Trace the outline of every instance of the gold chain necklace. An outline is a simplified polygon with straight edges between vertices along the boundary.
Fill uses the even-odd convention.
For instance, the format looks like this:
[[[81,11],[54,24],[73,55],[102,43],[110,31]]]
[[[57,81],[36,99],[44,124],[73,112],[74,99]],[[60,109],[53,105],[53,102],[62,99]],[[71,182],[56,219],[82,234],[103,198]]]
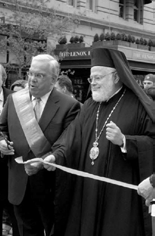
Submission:
[[[99,105],[96,115],[96,121],[95,136],[95,143],[94,141],[93,146],[90,150],[90,158],[92,161],[91,160],[91,165],[94,165],[94,160],[97,159],[97,158],[99,154],[99,150],[98,143],[99,145],[98,141],[107,123],[114,111],[124,95],[126,91],[125,89],[123,93],[121,96],[118,100],[114,107],[112,109],[105,122],[103,125],[103,126],[98,136],[98,123],[99,117],[100,107],[102,102],[99,103]]]

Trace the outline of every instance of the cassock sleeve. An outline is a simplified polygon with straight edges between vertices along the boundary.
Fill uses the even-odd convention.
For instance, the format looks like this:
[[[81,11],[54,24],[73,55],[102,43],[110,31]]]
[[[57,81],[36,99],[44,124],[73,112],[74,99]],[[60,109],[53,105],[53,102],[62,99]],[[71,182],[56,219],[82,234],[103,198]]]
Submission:
[[[137,159],[138,159],[140,176],[140,181],[141,181],[146,178],[153,173],[153,158],[155,158],[154,154],[153,153],[153,144],[155,140],[155,125],[151,119],[148,116],[144,110],[139,113],[139,119],[137,127],[137,134],[133,135],[125,135],[126,139],[126,145],[127,153],[123,154],[125,158],[126,161],[131,161]]]

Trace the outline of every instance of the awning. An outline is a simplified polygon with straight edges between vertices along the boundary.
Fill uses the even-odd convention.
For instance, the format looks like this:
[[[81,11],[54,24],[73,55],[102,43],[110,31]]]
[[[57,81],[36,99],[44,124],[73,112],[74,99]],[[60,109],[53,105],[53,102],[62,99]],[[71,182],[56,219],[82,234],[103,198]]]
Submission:
[[[66,60],[59,61],[60,64],[62,69],[71,68],[90,68],[91,66],[90,59],[88,60],[70,60],[64,61]]]
[[[61,62],[60,60],[61,69],[66,69],[70,68],[71,69],[75,68],[80,69],[84,68],[84,69],[88,68],[89,70],[91,67],[90,60],[66,60],[68,61],[63,60]],[[129,63],[131,70],[136,71],[150,73],[155,73],[155,65],[150,63],[145,63],[133,61],[129,61]]]
[[[152,3],[152,0],[144,0],[144,4],[147,4]]]
[[[155,73],[155,65],[150,63],[145,63],[133,61],[128,61],[130,66],[131,70],[133,70],[141,72],[144,71],[142,72]]]

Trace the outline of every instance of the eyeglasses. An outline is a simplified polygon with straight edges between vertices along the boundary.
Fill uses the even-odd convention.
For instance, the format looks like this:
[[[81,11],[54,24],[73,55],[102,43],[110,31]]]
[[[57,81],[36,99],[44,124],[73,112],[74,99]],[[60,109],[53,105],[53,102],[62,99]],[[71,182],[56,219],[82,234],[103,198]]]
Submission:
[[[111,72],[103,76],[97,75],[98,76],[91,77],[87,79],[90,84],[91,82],[92,84],[93,80],[97,82],[99,82],[105,77],[115,72],[114,70],[113,72]]]
[[[33,77],[38,79],[42,79],[46,76],[44,74],[40,73],[35,73],[28,71],[30,72],[27,72],[28,77]]]

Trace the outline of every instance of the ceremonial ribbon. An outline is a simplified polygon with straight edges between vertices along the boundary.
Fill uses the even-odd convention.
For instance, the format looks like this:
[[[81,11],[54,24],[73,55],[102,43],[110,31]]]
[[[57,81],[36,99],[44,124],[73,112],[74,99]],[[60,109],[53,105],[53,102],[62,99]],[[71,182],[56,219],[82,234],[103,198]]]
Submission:
[[[30,163],[41,162],[45,164],[50,165],[59,169],[68,173],[83,177],[91,178],[92,179],[101,181],[113,184],[124,187],[136,190],[139,188],[136,185],[130,184],[120,181],[115,180],[105,177],[98,176],[96,175],[81,171],[66,167],[53,163],[46,162],[41,158],[36,158],[23,162],[23,161],[22,157],[19,157],[15,159],[17,163],[22,164],[26,164]]]
[[[23,162],[23,161],[22,157],[19,157],[15,159],[16,162],[20,164],[30,164],[30,165],[34,163],[41,162],[43,163],[57,168],[68,173],[76,175],[82,177],[90,178],[96,180],[102,181],[108,183],[117,185],[123,187],[135,190],[137,191],[138,187],[137,185],[130,184],[120,181],[115,180],[105,177],[98,176],[96,175],[81,171],[66,167],[54,163],[50,163],[45,161],[41,158],[36,158]],[[152,219],[152,236],[155,236],[155,204],[153,204],[149,206],[149,213],[151,213]]]

